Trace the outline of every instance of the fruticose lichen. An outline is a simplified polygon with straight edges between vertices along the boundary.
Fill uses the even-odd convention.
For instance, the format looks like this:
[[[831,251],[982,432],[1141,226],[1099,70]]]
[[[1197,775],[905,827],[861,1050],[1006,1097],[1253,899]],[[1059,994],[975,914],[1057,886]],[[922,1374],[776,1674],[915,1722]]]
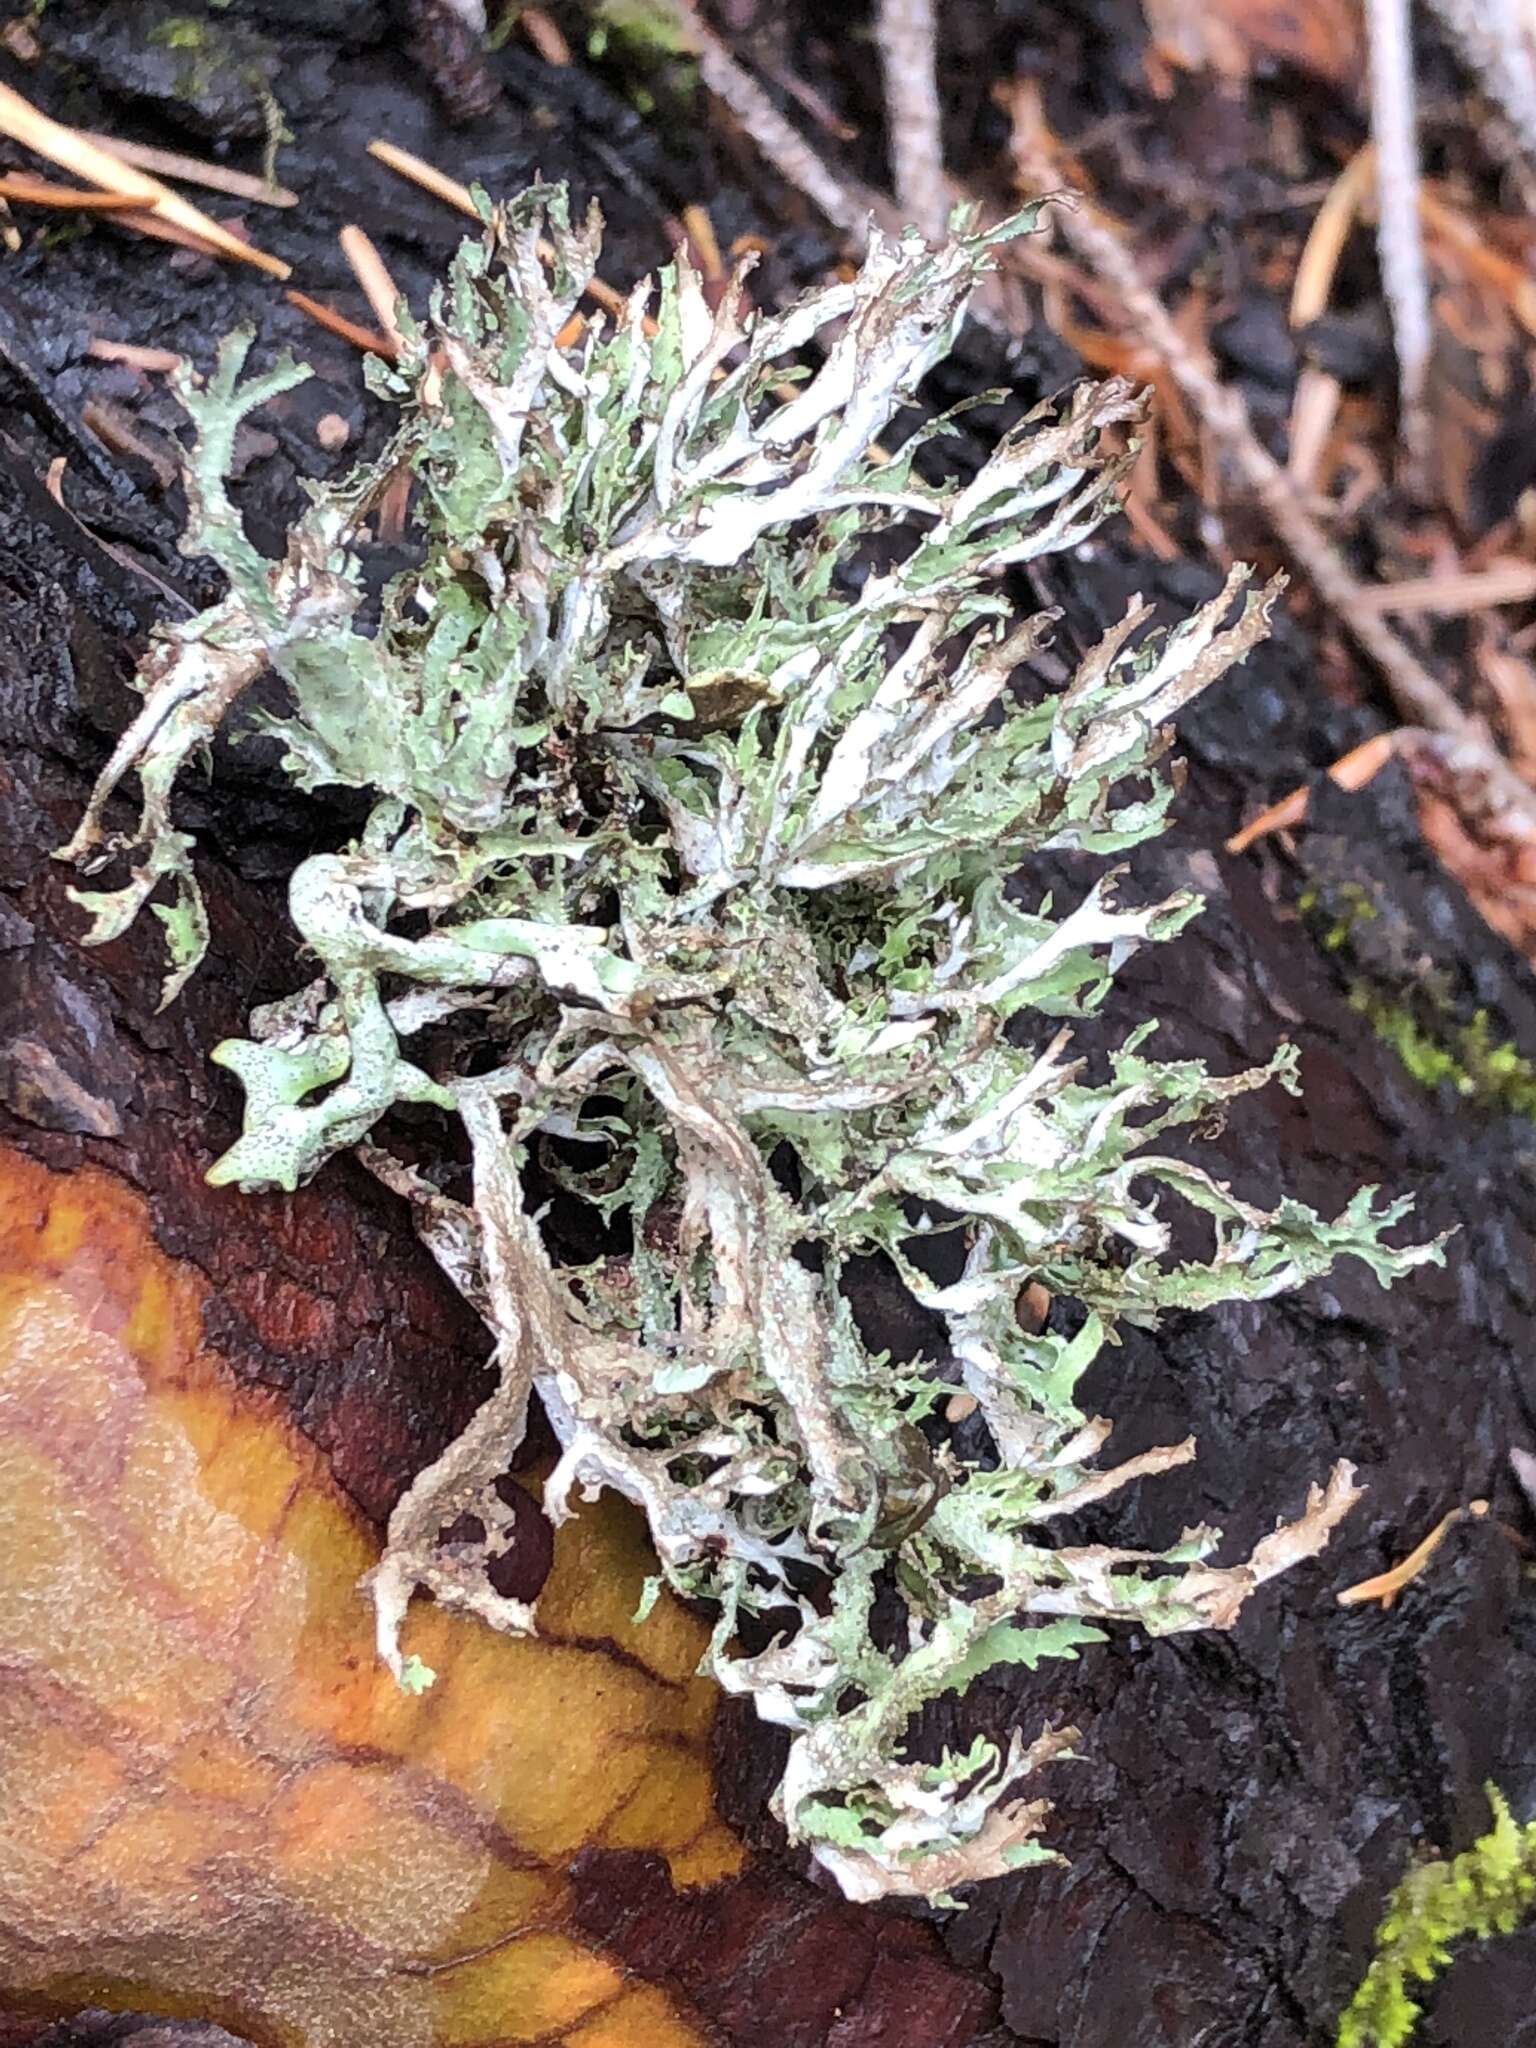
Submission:
[[[1045,1856],[1037,1773],[1076,1738],[1049,1726],[934,1756],[907,1748],[913,1713],[995,1666],[1074,1656],[1119,1620],[1159,1633],[1230,1625],[1253,1587],[1320,1548],[1356,1495],[1345,1464],[1241,1564],[1214,1567],[1208,1527],[1150,1554],[1082,1541],[1077,1516],[1128,1482],[1189,1460],[1191,1441],[1100,1465],[1110,1425],[1076,1406],[1076,1383],[1126,1322],[1293,1287],[1351,1253],[1386,1280],[1438,1251],[1382,1244],[1405,1205],[1358,1198],[1333,1222],[1290,1200],[1265,1213],[1156,1141],[1272,1077],[1293,1085],[1292,1054],[1228,1079],[1151,1056],[1144,1022],[1094,1077],[1066,1055],[1069,1019],[1097,1006],[1129,953],[1186,925],[1196,899],[1122,905],[1112,870],[1069,905],[1030,885],[1028,856],[1052,848],[1116,856],[1163,825],[1169,719],[1261,638],[1271,593],[1242,595],[1246,574],[1167,634],[1134,604],[1055,694],[1024,683],[1051,619],[1012,617],[1000,573],[1083,541],[1112,507],[1140,404],[1125,384],[1085,385],[1009,429],[970,481],[936,481],[945,420],[876,446],[954,334],[995,245],[1031,220],[928,248],[875,233],[859,274],[747,319],[738,276],[714,310],[682,258],[615,323],[568,336],[600,239],[545,188],[489,215],[379,386],[402,410],[385,458],[313,497],[276,564],[248,542],[223,487],[238,421],[306,374],[287,361],[242,387],[247,336],[229,340],[207,385],[180,380],[195,427],[187,549],[214,556],[231,588],[211,612],[161,631],[140,677],[146,705],[112,759],[68,857],[132,854],[128,887],[85,899],[105,939],[166,883],[173,994],[203,949],[205,923],[187,841],[168,811],[174,776],[265,666],[287,682],[291,714],[266,720],[298,785],[365,789],[375,803],[357,843],[299,865],[289,901],[318,977],[213,1055],[245,1085],[246,1129],[209,1179],[288,1190],[350,1146],[413,1205],[424,1239],[494,1332],[500,1384],[467,1431],[400,1501],[372,1587],[382,1658],[421,1685],[399,1639],[417,1587],[512,1631],[534,1629],[533,1611],[492,1591],[483,1566],[512,1540],[497,1488],[536,1390],[562,1448],[544,1500],[558,1522],[575,1492],[614,1488],[643,1507],[664,1581],[719,1611],[705,1669],[793,1735],[776,1803],[787,1827],[855,1898],[952,1890]],[[868,1345],[841,1283],[849,1259],[881,1253],[948,1330],[948,1358],[897,1366]],[[386,484],[412,477],[422,558],[387,589],[377,632],[358,631],[360,534]],[[386,1151],[378,1123],[396,1103],[432,1104],[462,1120],[473,1161],[468,1196]],[[605,1221],[606,1255],[570,1264],[532,1202],[560,1183]],[[1163,1204],[1178,1197],[1209,1219],[1208,1258],[1173,1261]],[[103,805],[131,766],[145,793],[137,832],[103,841]],[[404,1047],[425,1025],[458,1014],[431,1072]],[[1017,1312],[1025,1289],[1063,1299],[1042,1328]],[[438,1541],[472,1516],[484,1542]]]

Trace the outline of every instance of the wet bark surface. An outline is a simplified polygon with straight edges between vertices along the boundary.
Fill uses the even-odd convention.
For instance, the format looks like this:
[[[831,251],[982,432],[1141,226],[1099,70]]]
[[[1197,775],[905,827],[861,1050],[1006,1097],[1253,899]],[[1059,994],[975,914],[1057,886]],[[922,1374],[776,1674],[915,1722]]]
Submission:
[[[1157,1050],[1233,1070],[1291,1037],[1302,1047],[1303,1100],[1274,1089],[1239,1103],[1211,1149],[1242,1195],[1340,1206],[1363,1180],[1416,1193],[1415,1231],[1455,1230],[1445,1264],[1386,1294],[1354,1267],[1288,1300],[1170,1321],[1100,1362],[1085,1405],[1115,1417],[1117,1455],[1196,1434],[1200,1461],[1095,1512],[1082,1537],[1158,1545],[1207,1520],[1246,1546],[1341,1456],[1356,1461],[1370,1492],[1323,1559],[1260,1593],[1231,1635],[1116,1641],[1079,1663],[984,1682],[967,1712],[995,1724],[1072,1720],[1085,1729],[1081,1760],[1054,1773],[1063,1865],[985,1887],[959,1916],[845,1907],[792,1868],[765,1810],[778,1739],[738,1714],[721,1719],[721,1799],[763,1854],[745,1879],[680,1899],[653,1858],[593,1852],[577,1874],[582,1924],[638,1975],[679,1989],[735,2048],[1298,2048],[1328,2040],[1387,1894],[1416,1845],[1463,1847],[1486,1823],[1485,1780],[1536,1811],[1536,1756],[1527,1736],[1536,1615],[1523,1567],[1536,1526],[1508,1471],[1508,1450],[1536,1446],[1536,1135],[1529,1124],[1420,1087],[1350,1004],[1350,977],[1296,905],[1343,875],[1369,887],[1376,966],[1404,988],[1436,975],[1460,1013],[1487,1010],[1495,1040],[1536,1058],[1536,983],[1426,854],[1396,770],[1349,802],[1320,799],[1295,850],[1227,859],[1221,843],[1254,803],[1312,775],[1372,724],[1328,704],[1305,636],[1289,626],[1182,729],[1190,774],[1171,833],[1133,858],[1137,893],[1197,887],[1210,909],[1177,944],[1142,954],[1079,1044],[1091,1052],[1145,1014],[1163,1020]],[[166,393],[84,352],[91,334],[175,347],[206,365],[218,335],[253,319],[259,358],[291,345],[318,375],[263,414],[240,489],[257,540],[275,546],[302,478],[330,468],[315,422],[339,413],[355,447],[383,431],[348,346],[313,329],[265,280],[100,229],[62,247],[30,243],[0,273],[0,957],[0,1136],[55,1166],[101,1163],[149,1195],[164,1249],[204,1270],[221,1305],[209,1335],[242,1373],[278,1389],[372,1517],[467,1418],[484,1386],[482,1336],[366,1175],[337,1163],[292,1199],[209,1193],[200,1173],[233,1136],[237,1092],[206,1060],[252,1005],[300,984],[279,882],[297,855],[346,836],[348,817],[279,789],[258,746],[217,749],[212,780],[178,799],[200,846],[216,934],[212,959],[172,1011],[155,1012],[159,954],[151,928],[91,954],[51,861],[132,701],[126,681],[151,620],[207,595],[206,568],[176,554],[180,502],[146,457],[109,453],[77,422],[88,401],[128,408],[147,448],[177,429]],[[53,3],[45,69],[3,74],[64,118],[174,144],[250,135],[252,76],[276,94],[295,137],[278,164],[304,205],[247,222],[320,295],[349,286],[334,231],[359,221],[416,304],[460,232],[452,215],[366,158],[376,133],[501,192],[543,170],[604,201],[608,276],[623,284],[666,254],[661,225],[699,178],[598,83],[510,51],[490,60],[496,104],[466,122],[400,47],[400,22],[382,6],[245,7],[239,73],[188,89],[143,28],[150,9]],[[1536,1933],[1458,1961],[1436,1999],[1424,2038],[1440,2047],[1536,2040]],[[1115,537],[1042,570],[1034,597],[1062,605],[1067,656],[1139,587],[1176,610],[1212,587],[1202,571],[1139,560]],[[1477,1497],[1493,1511],[1460,1526],[1390,1612],[1337,1606],[1336,1590],[1393,1563],[1447,1510]],[[930,1326],[875,1270],[861,1277],[858,1309],[899,1355],[931,1342]],[[1022,402],[1071,368],[1048,335],[1001,366]],[[706,166],[721,234],[768,223],[726,166]],[[942,395],[998,381],[997,348],[972,341]],[[214,2032],[107,2032],[87,2019],[49,2041],[208,2039]],[[778,238],[786,273],[826,248],[811,231]],[[1075,886],[1066,865],[1020,878],[1024,896]],[[61,454],[63,510],[41,480]]]

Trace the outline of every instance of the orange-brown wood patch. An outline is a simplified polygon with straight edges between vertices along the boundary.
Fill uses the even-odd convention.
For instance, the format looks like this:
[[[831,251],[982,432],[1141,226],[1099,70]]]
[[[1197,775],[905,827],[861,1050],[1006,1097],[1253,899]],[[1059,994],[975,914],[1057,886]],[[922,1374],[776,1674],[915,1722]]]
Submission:
[[[537,1641],[514,1641],[425,1604],[414,1610],[405,1645],[438,1674],[427,1693],[404,1696],[376,1663],[360,1577],[376,1556],[376,1538],[275,1402],[238,1384],[202,1339],[203,1281],[158,1251],[140,1197],[95,1169],[61,1176],[0,1147],[0,1981],[59,2011],[89,2003],[209,2016],[282,2048],[439,2048],[534,2041],[580,2048],[696,2048],[703,2024],[583,1941],[572,1925],[566,1869],[585,1846],[659,1851],[679,1887],[703,1885],[739,1869],[743,1850],[714,1812],[707,1751],[715,1693],[694,1675],[704,1632],[667,1600],[638,1628],[630,1620],[649,1560],[638,1520],[607,1499],[559,1531]]]

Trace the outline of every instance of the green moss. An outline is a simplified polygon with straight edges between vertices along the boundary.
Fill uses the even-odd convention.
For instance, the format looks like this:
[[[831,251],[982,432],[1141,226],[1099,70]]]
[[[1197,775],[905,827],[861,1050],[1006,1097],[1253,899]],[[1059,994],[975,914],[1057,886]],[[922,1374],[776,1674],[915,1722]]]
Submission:
[[[262,175],[269,184],[276,183],[276,158],[281,145],[294,140],[281,105],[273,93],[265,67],[248,54],[248,44],[232,39],[228,31],[192,16],[167,16],[147,31],[147,42],[182,55],[173,89],[178,97],[194,103],[235,87],[247,90],[260,109],[264,133]],[[211,0],[213,6],[227,6],[230,0]]]
[[[586,54],[592,62],[605,65],[621,80],[627,97],[643,117],[679,118],[691,106],[697,81],[697,63],[675,10],[654,0],[599,0],[590,10],[591,23],[586,40]]]
[[[618,43],[631,54],[657,64],[691,54],[688,39],[677,14],[670,5],[658,5],[655,0],[600,0],[592,10],[594,22],[588,38],[589,53],[599,56]]]
[[[1492,1113],[1520,1115],[1536,1122],[1536,1065],[1510,1041],[1497,1042],[1486,1010],[1458,1017],[1449,993],[1430,975],[1406,987],[1389,987],[1360,968],[1347,983],[1348,1004],[1389,1045],[1411,1077],[1428,1090],[1450,1085],[1461,1098]],[[1296,909],[1326,953],[1353,952],[1363,929],[1381,919],[1383,912],[1360,883],[1308,884],[1297,897]]]
[[[1475,1085],[1471,1075],[1435,1037],[1403,1006],[1396,1004],[1366,984],[1356,984],[1349,992],[1350,1009],[1365,1017],[1377,1034],[1395,1053],[1412,1078],[1431,1089],[1450,1082],[1461,1095],[1472,1095]]]
[[[1329,888],[1326,894],[1317,886],[1310,886],[1302,891],[1297,900],[1297,908],[1303,917],[1316,926],[1319,943],[1330,952],[1339,951],[1346,945],[1360,926],[1375,921],[1381,913],[1363,887],[1352,882]]]
[[[1513,1932],[1536,1909],[1536,1822],[1516,1823],[1502,1794],[1490,1784],[1487,1791],[1494,1817],[1492,1829],[1452,1860],[1438,1859],[1411,1871],[1394,1890],[1376,1934],[1376,1946],[1370,1967],[1340,2021],[1335,2048],[1399,2048],[1411,2038],[1422,2010],[1413,1993],[1430,1982],[1450,1962],[1454,1945]]]
[[[208,23],[189,16],[172,16],[161,20],[148,30],[146,40],[151,44],[177,54],[178,60],[172,87],[176,96],[189,102],[202,100],[215,91],[228,60],[228,53],[222,41],[222,31],[212,29]]]
[[[1391,1047],[1411,1077],[1428,1089],[1450,1084],[1461,1097],[1491,1111],[1522,1116],[1536,1122],[1536,1066],[1508,1040],[1495,1045],[1488,1015],[1481,1009],[1465,1024],[1444,1016],[1427,1021],[1404,1001],[1396,1001],[1361,981],[1349,990],[1350,1007],[1369,1022],[1378,1036]]]
[[[36,238],[36,247],[49,250],[61,250],[80,240],[90,232],[91,218],[89,214],[81,214],[55,223],[41,230]]]
[[[208,47],[210,37],[207,24],[189,15],[165,18],[149,30],[147,40],[153,44],[177,50],[202,51]]]

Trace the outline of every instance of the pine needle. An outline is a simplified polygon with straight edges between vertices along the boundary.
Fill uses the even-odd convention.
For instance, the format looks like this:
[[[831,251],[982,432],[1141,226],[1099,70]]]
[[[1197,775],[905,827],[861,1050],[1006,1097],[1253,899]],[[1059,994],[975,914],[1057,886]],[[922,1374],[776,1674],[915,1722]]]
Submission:
[[[88,137],[49,118],[11,88],[0,83],[0,132],[103,190],[120,195],[169,228],[178,229],[222,255],[246,263],[285,280],[290,274],[290,266],[240,239],[148,173],[129,166]],[[122,217],[136,225],[132,213]]]

